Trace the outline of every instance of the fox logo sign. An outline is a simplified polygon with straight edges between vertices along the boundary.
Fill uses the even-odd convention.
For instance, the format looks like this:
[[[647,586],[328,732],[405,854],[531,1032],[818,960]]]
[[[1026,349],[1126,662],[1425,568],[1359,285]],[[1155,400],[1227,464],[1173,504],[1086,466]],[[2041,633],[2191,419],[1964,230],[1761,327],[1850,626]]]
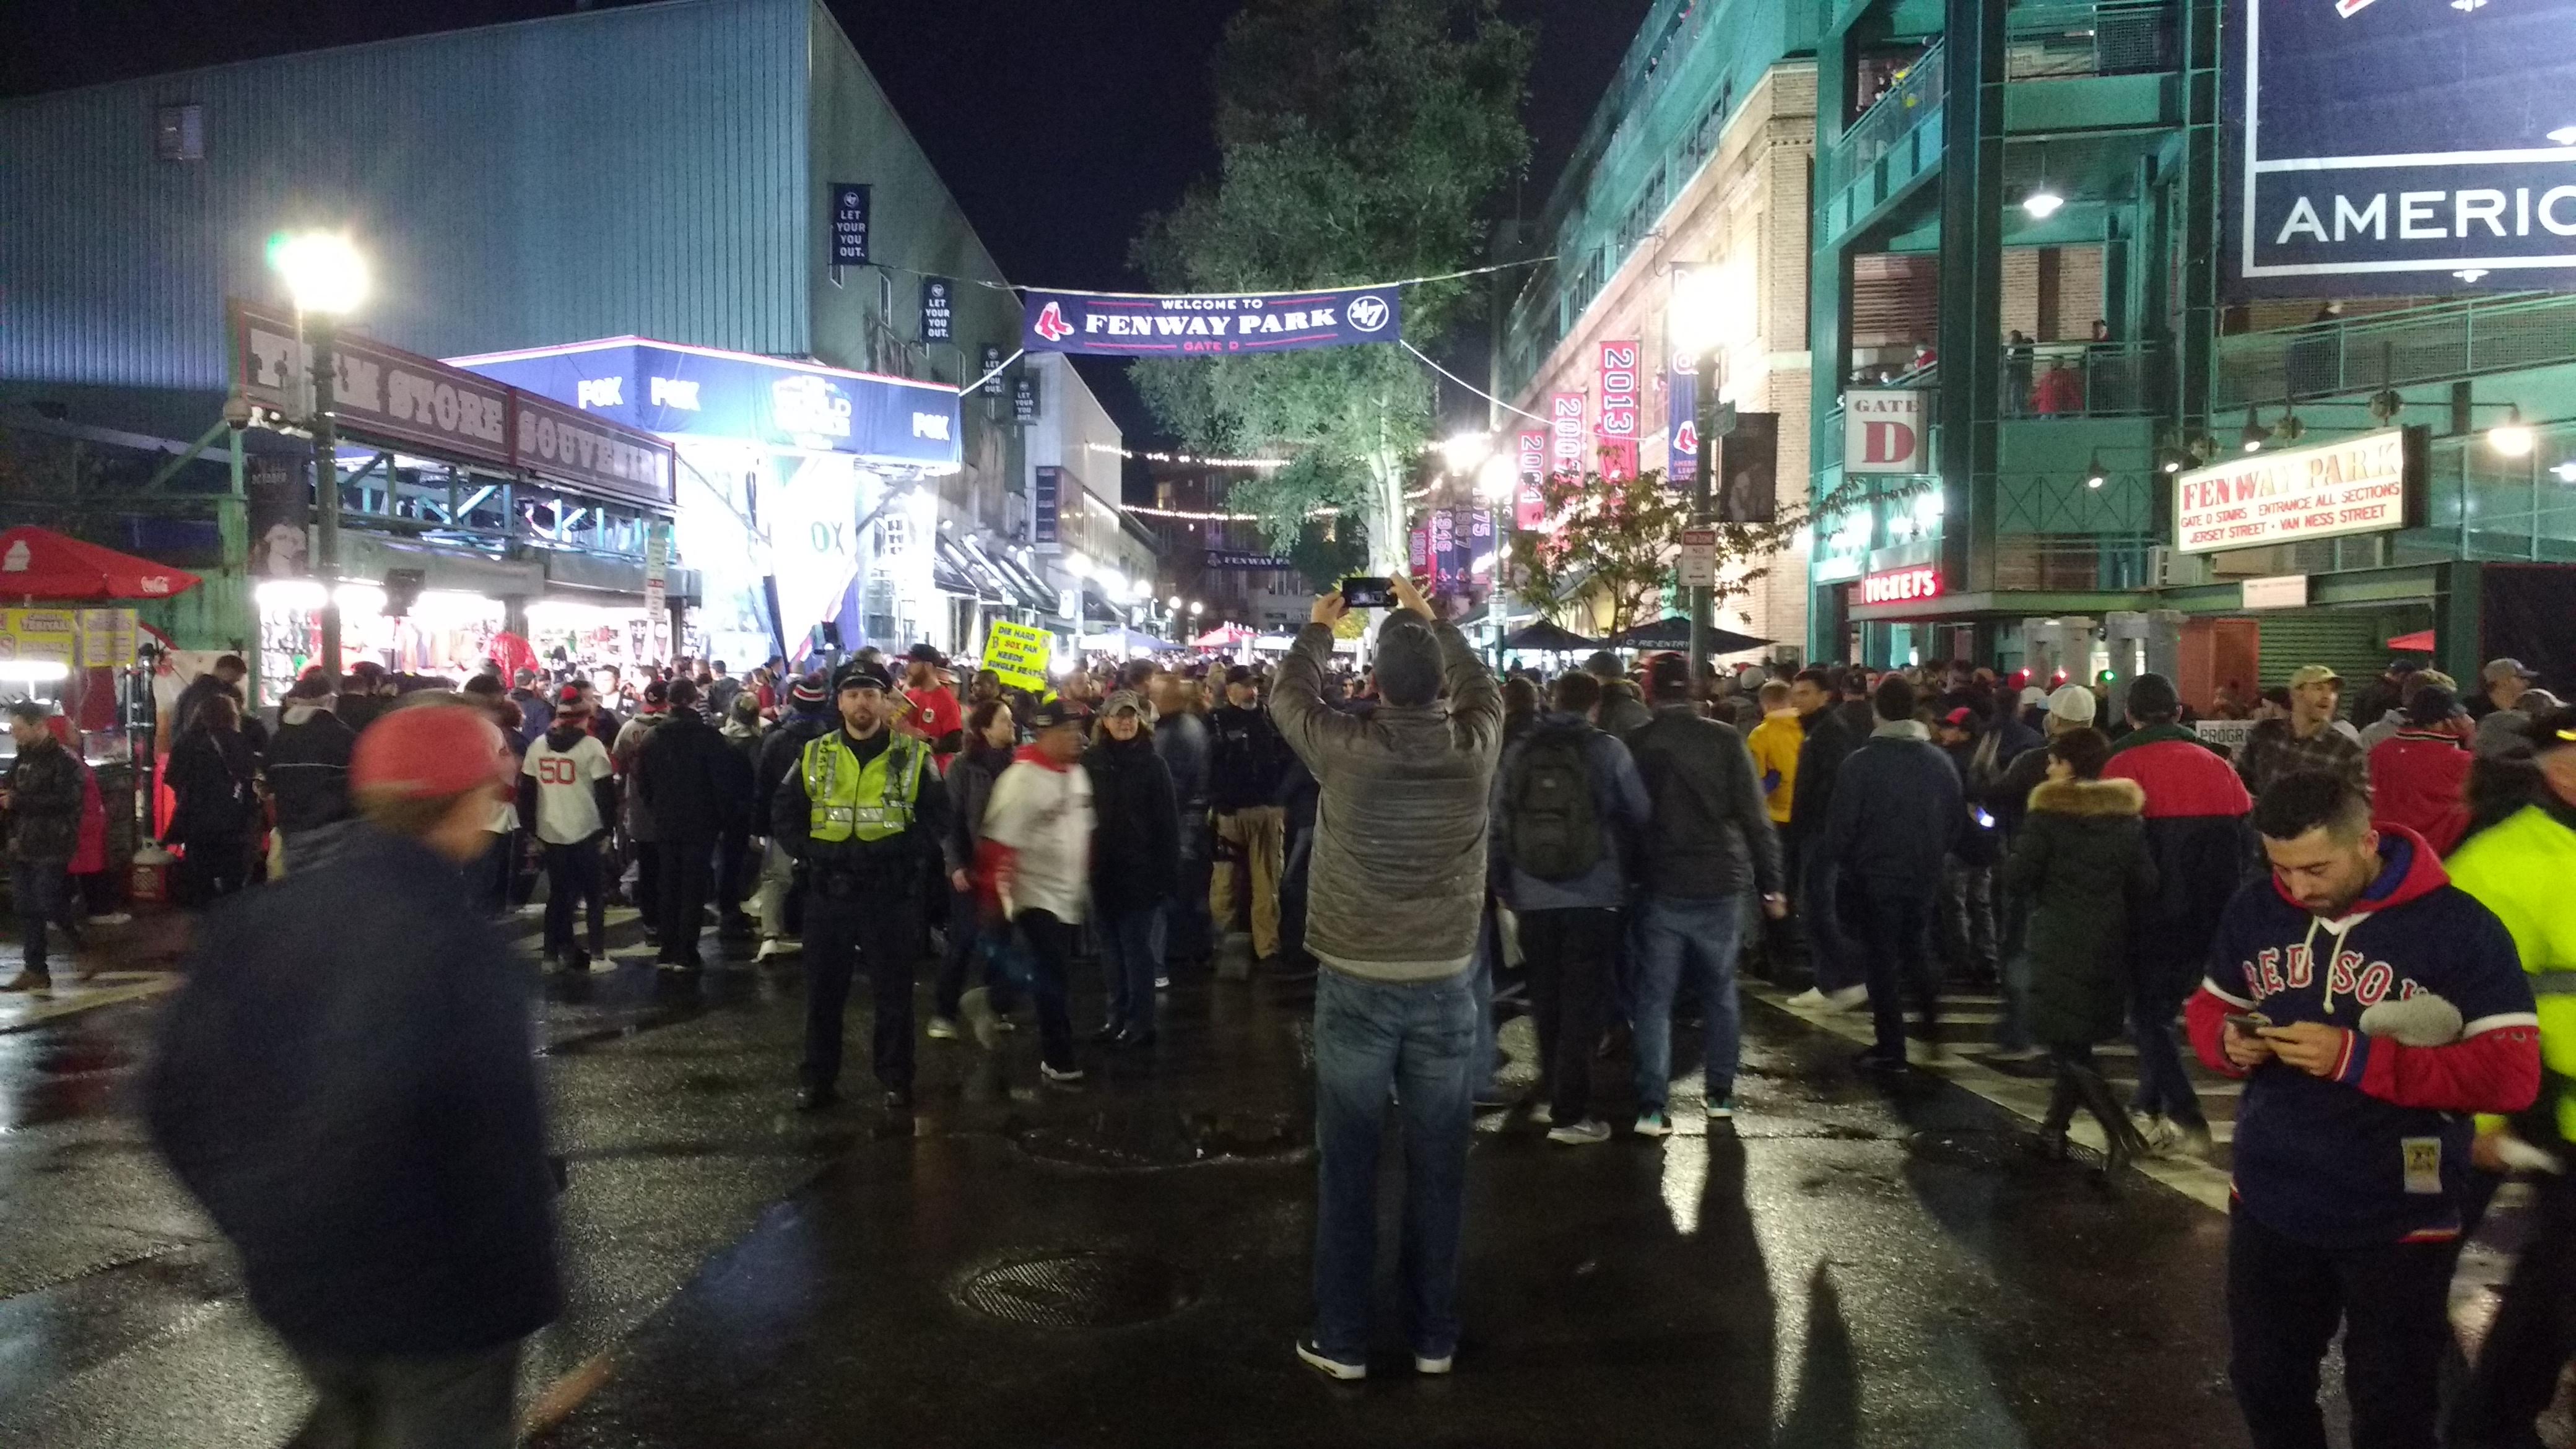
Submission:
[[[1073,335],[1075,330],[1063,317],[1060,303],[1053,301],[1046,302],[1032,328],[1036,335],[1049,342],[1060,342]]]

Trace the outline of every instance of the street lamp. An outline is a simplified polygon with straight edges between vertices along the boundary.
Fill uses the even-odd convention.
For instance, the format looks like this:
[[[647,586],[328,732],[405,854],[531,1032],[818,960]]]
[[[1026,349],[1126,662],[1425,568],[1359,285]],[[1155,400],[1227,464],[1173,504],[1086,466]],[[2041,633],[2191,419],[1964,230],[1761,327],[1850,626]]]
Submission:
[[[2535,443],[2534,431],[2523,423],[2519,409],[2516,405],[2510,407],[2505,421],[2490,429],[2487,435],[2488,445],[2501,456],[2512,458],[2524,457],[2532,453]]]
[[[1188,611],[1193,618],[1201,616],[1205,607],[1203,602],[1193,601],[1188,604]]]
[[[1477,484],[1479,495],[1489,503],[1504,503],[1512,498],[1518,482],[1517,465],[1513,459],[1501,454],[1491,454],[1483,461],[1477,472]]]
[[[307,232],[274,238],[269,249],[269,264],[280,274],[294,303],[309,362],[314,397],[309,419],[318,510],[316,569],[326,583],[336,583],[339,566],[339,498],[333,416],[333,329],[337,319],[364,302],[370,278],[365,260],[343,233]],[[337,692],[341,673],[341,610],[335,593],[326,596],[321,612],[322,644],[320,666],[330,687]]]
[[[1446,439],[1439,445],[1449,472],[1461,476],[1475,471],[1496,452],[1493,434],[1483,432],[1462,432]]]
[[[1696,448],[1691,485],[1691,525],[1704,528],[1711,523],[1712,475],[1717,463],[1719,420],[1717,359],[1721,348],[1740,331],[1751,289],[1732,267],[1702,266],[1677,269],[1669,323],[1676,345],[1696,358],[1697,394],[1693,426]],[[1713,620],[1714,591],[1706,587],[1690,588],[1689,670],[1694,689],[1706,670]],[[1731,407],[1724,430],[1732,430]]]

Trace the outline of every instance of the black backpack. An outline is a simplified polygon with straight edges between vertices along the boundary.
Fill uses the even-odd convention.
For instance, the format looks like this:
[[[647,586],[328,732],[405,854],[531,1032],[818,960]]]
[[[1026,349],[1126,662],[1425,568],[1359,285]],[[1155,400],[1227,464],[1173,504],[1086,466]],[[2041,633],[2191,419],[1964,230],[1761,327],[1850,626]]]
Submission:
[[[1588,725],[1547,727],[1529,736],[1517,756],[1505,793],[1508,853],[1513,866],[1540,880],[1559,883],[1580,880],[1603,861],[1606,851],[1587,764]]]

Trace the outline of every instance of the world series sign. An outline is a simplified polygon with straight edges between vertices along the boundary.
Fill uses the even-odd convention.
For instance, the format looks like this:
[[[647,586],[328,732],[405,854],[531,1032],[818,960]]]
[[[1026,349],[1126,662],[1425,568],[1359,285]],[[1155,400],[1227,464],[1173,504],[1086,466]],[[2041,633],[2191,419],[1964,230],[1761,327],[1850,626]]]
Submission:
[[[2566,286],[2576,274],[2576,50],[2576,0],[2227,0],[2225,66],[2229,186],[2222,195],[2229,235],[2225,251],[2242,296],[2313,296]]]

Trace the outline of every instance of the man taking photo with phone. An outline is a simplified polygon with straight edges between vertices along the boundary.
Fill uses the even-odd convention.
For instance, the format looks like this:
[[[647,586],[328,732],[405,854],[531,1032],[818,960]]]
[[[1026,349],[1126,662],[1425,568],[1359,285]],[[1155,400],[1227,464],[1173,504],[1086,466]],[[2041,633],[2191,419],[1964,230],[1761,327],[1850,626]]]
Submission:
[[[2209,1067],[2247,1081],[2236,1123],[2227,1295],[2233,1387],[2256,1449],[2313,1449],[2326,1443],[2318,1400],[2320,1359],[2341,1326],[2354,1444],[2432,1448],[2439,1364],[2450,1334],[2446,1295],[2459,1248],[2474,1113],[2515,1113],[2535,1099],[2541,1079],[2537,1016],[2512,935],[2486,907],[2451,884],[2432,848],[2406,828],[2372,829],[2368,796],[2340,770],[2287,773],[2265,789],[2252,815],[2272,871],[2239,891],[2219,922],[2208,975],[2186,1009],[2195,1050]]]

